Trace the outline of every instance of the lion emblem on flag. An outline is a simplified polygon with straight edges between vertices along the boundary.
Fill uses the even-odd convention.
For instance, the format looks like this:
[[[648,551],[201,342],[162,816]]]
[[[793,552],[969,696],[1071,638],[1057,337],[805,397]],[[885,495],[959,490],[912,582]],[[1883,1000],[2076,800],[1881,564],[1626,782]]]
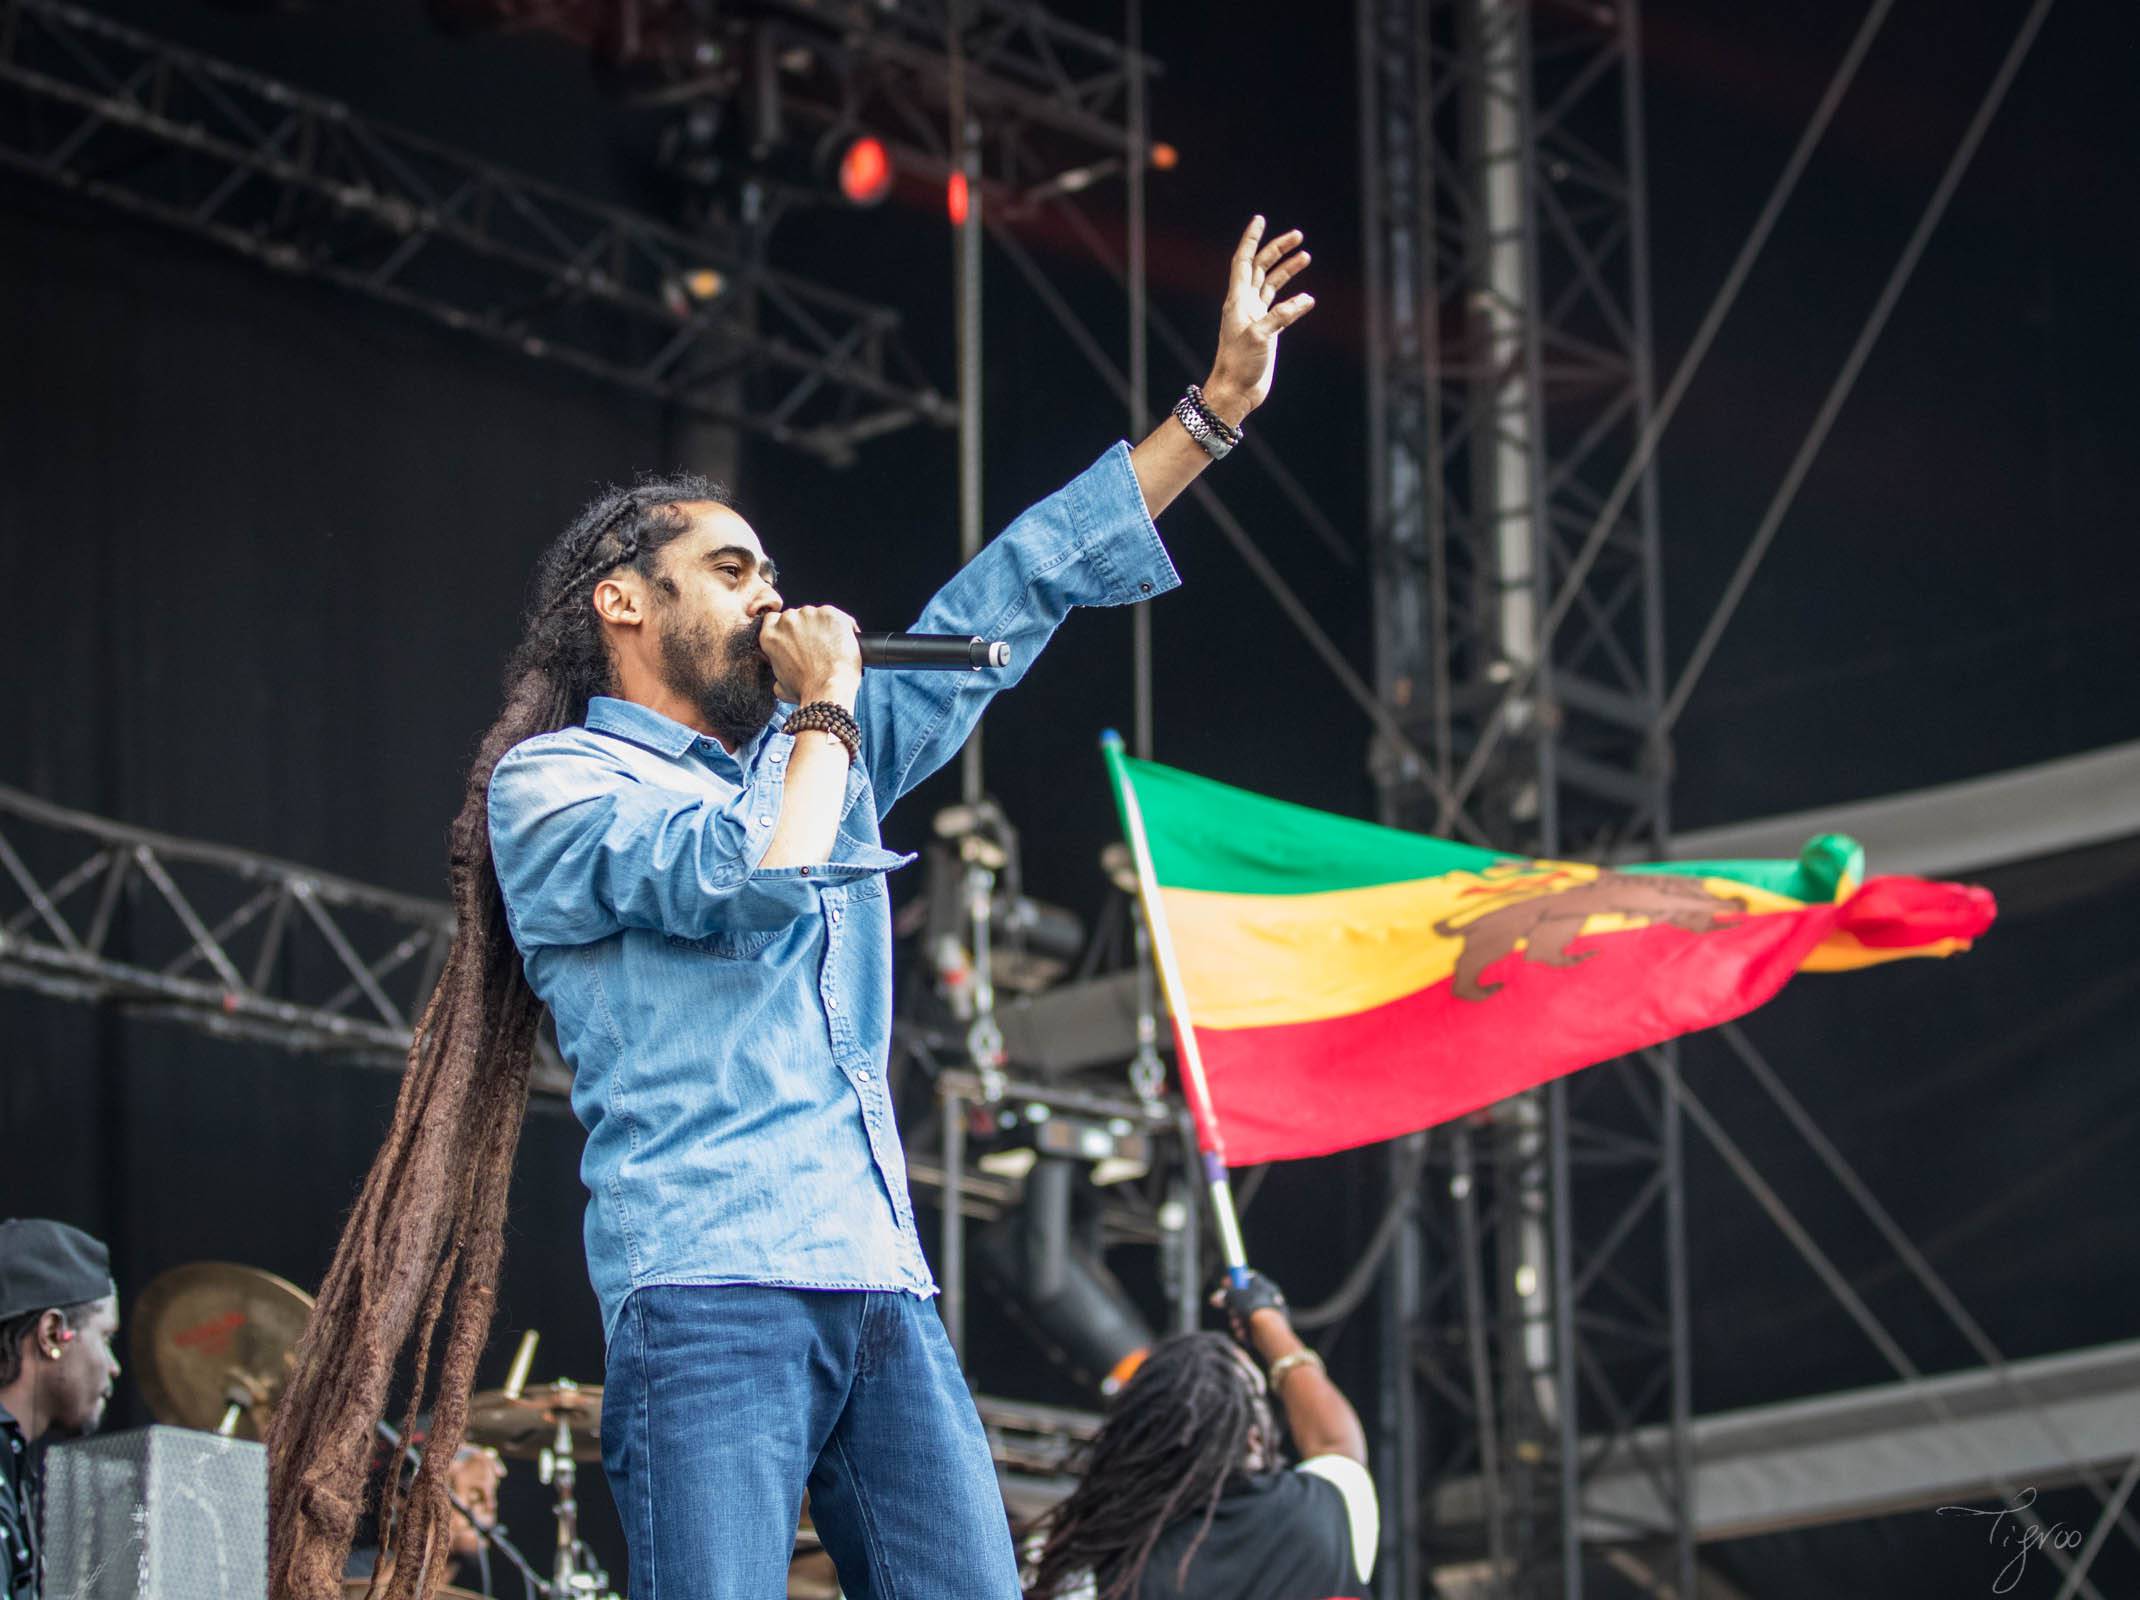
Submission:
[[[1463,941],[1452,990],[1460,1000],[1485,1001],[1506,985],[1484,982],[1484,973],[1497,962],[1517,953],[1529,964],[1555,968],[1574,967],[1598,952],[1568,949],[1592,917],[1610,916],[1704,934],[1734,925],[1747,908],[1745,899],[1714,894],[1698,881],[1679,876],[1631,874],[1602,869],[1579,878],[1564,867],[1534,862],[1523,880],[1490,891],[1498,902],[1476,912],[1469,910],[1435,924],[1435,933]]]

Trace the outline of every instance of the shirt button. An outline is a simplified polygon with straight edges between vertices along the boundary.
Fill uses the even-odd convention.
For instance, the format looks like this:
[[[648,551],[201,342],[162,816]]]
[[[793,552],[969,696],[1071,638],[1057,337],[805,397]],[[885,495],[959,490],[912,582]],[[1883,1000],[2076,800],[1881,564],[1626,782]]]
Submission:
[[[1149,581],[1140,583],[1140,590],[1144,593],[1148,594],[1152,592],[1152,585]]]
[[[838,1011],[838,1003],[836,997],[827,997],[826,1002],[827,1011],[834,1012]]]
[[[770,826],[774,819],[769,815],[761,814],[757,819],[759,826]]]
[[[870,1083],[872,1075],[867,1069],[861,1069],[856,1072],[856,1080],[863,1083]]]

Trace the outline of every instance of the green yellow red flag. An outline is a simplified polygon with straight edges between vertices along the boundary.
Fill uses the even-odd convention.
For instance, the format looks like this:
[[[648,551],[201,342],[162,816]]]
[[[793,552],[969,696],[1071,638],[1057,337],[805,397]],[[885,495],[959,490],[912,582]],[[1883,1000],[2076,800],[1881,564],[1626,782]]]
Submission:
[[[1321,1154],[1437,1125],[1587,1065],[1737,1017],[1768,1001],[1798,971],[1836,971],[1964,949],[1991,925],[1996,906],[1986,889],[1900,877],[1865,879],[1862,850],[1839,834],[1815,838],[1796,861],[1689,861],[1613,867],[1515,856],[1311,810],[1128,756],[1111,740],[1105,753],[1142,878],[1186,1066],[1197,1057],[1228,1159],[1237,1164]]]

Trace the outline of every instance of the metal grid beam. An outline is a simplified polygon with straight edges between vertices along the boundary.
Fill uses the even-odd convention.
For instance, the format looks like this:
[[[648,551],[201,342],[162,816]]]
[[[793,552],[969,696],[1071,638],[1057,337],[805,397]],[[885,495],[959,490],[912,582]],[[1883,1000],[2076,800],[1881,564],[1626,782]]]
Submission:
[[[898,5],[772,0],[776,40],[813,58],[782,82],[782,105],[870,129],[894,142],[924,169],[947,173],[953,163],[943,114],[951,101],[953,72],[946,41],[957,43],[959,90],[966,109],[986,130],[981,177],[1013,194],[1074,172],[1073,187],[1116,173],[1146,143],[1132,116],[1132,82],[1148,83],[1161,69],[1116,40],[1066,22],[1030,0],[901,0]]]
[[[732,231],[686,234],[362,117],[338,102],[150,37],[55,0],[0,0],[0,164],[224,246],[278,271],[321,279],[523,353],[842,464],[864,440],[922,421],[948,426],[953,411],[901,345],[899,314],[765,267]]]
[[[1653,411],[1635,10],[1497,0],[1361,0],[1358,17],[1365,249],[1369,270],[1370,531],[1380,696],[1409,739],[1379,739],[1371,754],[1386,823],[1445,831],[1467,805],[1497,847],[1551,858],[1661,849],[1667,821],[1656,484],[1636,450]],[[1684,1425],[1688,1399],[1680,1128],[1670,1053],[1617,1062],[1500,1106],[1433,1145],[1415,1229],[1391,1278],[1381,1446],[1402,1559],[1389,1569],[1395,1595],[1433,1568],[1470,1564],[1494,1596],[1580,1595],[1608,1539],[1672,1549],[1668,1582],[1692,1592]],[[1605,1473],[1637,1474],[1654,1489],[1640,1524],[1603,1521],[1586,1503]],[[1481,1485],[1465,1524],[1433,1522],[1434,1485],[1456,1475]],[[1584,540],[1628,470],[1638,474],[1589,562]]]
[[[292,1050],[337,1052],[399,1069],[452,941],[452,909],[245,850],[174,838],[50,804],[0,785],[0,983],[176,1020],[222,1037],[268,1042]],[[534,1088],[558,1095],[569,1089],[570,1075],[547,1044],[539,1045]]]

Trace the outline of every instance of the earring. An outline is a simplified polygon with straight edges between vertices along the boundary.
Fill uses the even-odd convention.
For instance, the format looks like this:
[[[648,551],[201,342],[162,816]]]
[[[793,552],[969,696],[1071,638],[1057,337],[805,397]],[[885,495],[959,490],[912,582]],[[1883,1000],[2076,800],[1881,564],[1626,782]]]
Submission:
[[[48,1358],[55,1360],[60,1359],[62,1352],[60,1346],[48,1346],[46,1352]]]

